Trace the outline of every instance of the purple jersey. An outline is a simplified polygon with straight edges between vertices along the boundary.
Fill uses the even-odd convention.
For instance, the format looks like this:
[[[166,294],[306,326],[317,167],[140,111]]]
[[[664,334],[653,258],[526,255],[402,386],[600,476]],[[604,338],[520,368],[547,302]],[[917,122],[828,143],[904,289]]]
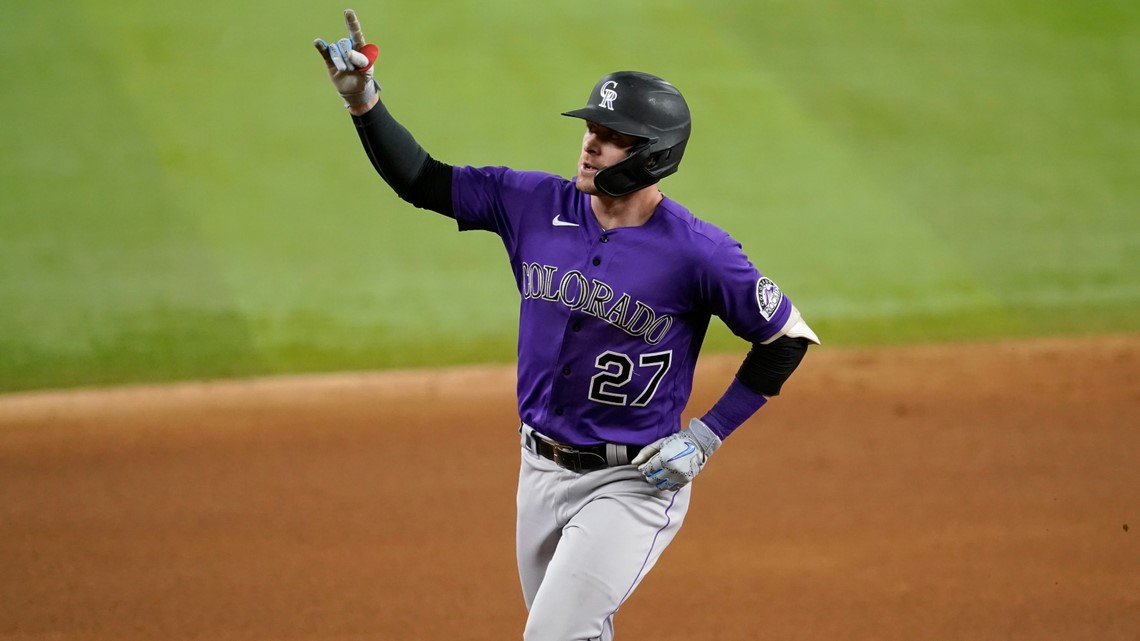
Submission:
[[[522,172],[500,167],[456,167],[453,171],[452,205],[460,230],[480,229],[498,233],[505,245],[521,297],[518,348],[518,412],[523,421],[550,438],[572,445],[591,445],[604,442],[644,445],[678,431],[691,392],[695,363],[712,314],[720,317],[736,335],[750,342],[765,342],[784,333],[793,321],[791,301],[752,265],[737,241],[716,226],[696,218],[680,204],[665,197],[645,225],[604,231],[593,214],[589,197],[561,176],[538,172]]]

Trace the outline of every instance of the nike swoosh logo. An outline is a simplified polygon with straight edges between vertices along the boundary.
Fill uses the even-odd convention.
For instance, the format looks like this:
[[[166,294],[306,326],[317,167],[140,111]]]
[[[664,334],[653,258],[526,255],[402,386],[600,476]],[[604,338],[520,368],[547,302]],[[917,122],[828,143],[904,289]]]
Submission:
[[[552,222],[554,226],[573,227],[578,227],[578,224],[562,220],[559,215],[556,215]]]
[[[670,458],[667,462],[671,462],[687,456],[693,453],[696,449],[692,443],[686,441],[686,449],[680,453]]]

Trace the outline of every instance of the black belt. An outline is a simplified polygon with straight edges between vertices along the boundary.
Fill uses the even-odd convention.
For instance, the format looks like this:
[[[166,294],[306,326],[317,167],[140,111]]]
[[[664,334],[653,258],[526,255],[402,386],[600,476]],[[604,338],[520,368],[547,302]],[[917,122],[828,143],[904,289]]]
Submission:
[[[603,444],[587,446],[568,445],[552,441],[541,436],[536,432],[529,432],[524,440],[527,448],[536,454],[553,462],[567,470],[580,473],[602,469],[616,465],[625,465],[637,455],[641,448],[636,446]],[[611,464],[611,458],[607,454],[608,448],[613,448],[616,460]]]

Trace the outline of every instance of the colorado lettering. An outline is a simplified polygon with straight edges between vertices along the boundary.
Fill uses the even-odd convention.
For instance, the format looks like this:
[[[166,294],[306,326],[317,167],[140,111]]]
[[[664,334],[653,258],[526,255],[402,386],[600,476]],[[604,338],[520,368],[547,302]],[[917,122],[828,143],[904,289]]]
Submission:
[[[673,320],[669,315],[660,316],[650,307],[624,293],[617,294],[610,285],[597,279],[590,279],[576,269],[560,275],[557,267],[523,262],[522,267],[522,294],[525,299],[536,299],[560,303],[574,311],[580,311],[600,319],[634,336],[641,337],[648,345],[657,345],[672,328]]]

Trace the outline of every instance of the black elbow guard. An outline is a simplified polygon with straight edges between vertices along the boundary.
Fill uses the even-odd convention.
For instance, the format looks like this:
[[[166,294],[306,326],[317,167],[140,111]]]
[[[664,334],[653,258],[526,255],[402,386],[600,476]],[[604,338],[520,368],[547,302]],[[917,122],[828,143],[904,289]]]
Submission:
[[[806,353],[810,341],[804,338],[783,336],[767,344],[754,343],[736,375],[743,385],[755,392],[769,397],[778,395],[784,383],[799,365]]]

